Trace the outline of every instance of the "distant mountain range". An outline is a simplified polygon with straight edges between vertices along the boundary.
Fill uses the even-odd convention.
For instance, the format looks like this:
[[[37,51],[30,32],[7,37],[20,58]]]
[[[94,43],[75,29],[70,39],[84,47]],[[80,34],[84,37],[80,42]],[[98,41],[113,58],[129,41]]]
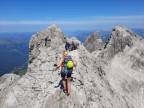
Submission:
[[[33,33],[0,33],[0,76],[4,75],[3,74],[12,72],[15,73],[19,73],[20,69],[27,69],[27,65],[29,50],[28,46],[30,38]]]
[[[3,74],[12,72],[17,74],[21,74],[20,72],[24,73],[25,70],[26,72],[27,66],[28,57],[29,53],[29,49],[28,47],[29,41],[31,37],[34,33],[35,32],[29,32],[27,33],[0,33],[0,76],[4,75]],[[100,36],[103,42],[105,42],[110,35],[112,31],[113,30],[94,30],[90,31],[72,31],[74,32],[66,31],[64,33],[65,35],[70,38],[74,36],[75,37],[83,43],[85,43],[84,42],[88,36],[95,32]],[[132,29],[135,33],[144,38],[144,29]]]
[[[15,33],[0,33],[0,39],[4,39],[13,40],[24,40],[29,41],[31,37],[35,32],[19,32],[21,33],[17,32]]]
[[[74,36],[75,37],[83,43],[84,43],[84,42],[88,36],[89,36],[95,32],[99,35],[103,42],[105,42],[108,38],[109,35],[110,37],[112,30],[96,30],[88,31],[84,31],[80,30],[82,31],[75,31],[71,32],[67,31],[64,32],[65,35],[70,38]],[[139,28],[141,29],[130,29],[138,35],[144,38],[144,28]]]

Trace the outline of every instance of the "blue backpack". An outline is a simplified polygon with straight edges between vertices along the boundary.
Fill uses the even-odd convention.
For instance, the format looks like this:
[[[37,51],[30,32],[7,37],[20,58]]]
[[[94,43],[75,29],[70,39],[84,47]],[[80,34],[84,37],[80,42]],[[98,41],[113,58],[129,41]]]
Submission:
[[[68,73],[72,72],[73,67],[71,68],[67,68],[67,65],[68,61],[72,61],[72,57],[70,56],[65,56],[63,57],[64,59],[62,63],[61,72],[64,73],[68,74]]]

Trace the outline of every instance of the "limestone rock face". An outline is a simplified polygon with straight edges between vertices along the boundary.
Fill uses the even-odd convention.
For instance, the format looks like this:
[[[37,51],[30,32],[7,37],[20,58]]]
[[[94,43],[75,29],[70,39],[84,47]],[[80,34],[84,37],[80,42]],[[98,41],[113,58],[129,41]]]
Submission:
[[[0,107],[2,108],[3,104],[3,101],[5,101],[5,96],[9,93],[10,87],[14,85],[20,78],[21,77],[15,74],[11,74],[13,73],[9,74],[6,74],[1,77],[0,78]]]
[[[131,47],[137,43],[139,43],[141,39],[144,40],[139,36],[135,34],[135,33],[130,30],[129,30],[126,28],[122,26],[117,26],[113,29],[112,33],[108,39],[108,42],[107,40],[106,44],[104,48],[107,50],[107,54],[109,57],[107,58],[112,57],[116,54],[124,50],[126,46],[127,47]]]
[[[89,52],[92,52],[97,50],[101,50],[103,48],[103,44],[102,40],[98,35],[97,33],[94,33],[91,35],[85,40],[84,45]]]
[[[114,28],[112,33],[104,47],[100,50],[94,49],[91,54],[84,46],[80,41],[75,38],[68,39],[62,32],[58,26],[53,25],[45,30],[37,33],[32,36],[29,45],[30,50],[29,55],[29,62],[28,66],[27,73],[20,78],[16,75],[12,74],[5,75],[0,78],[0,108],[143,108],[144,106],[144,67],[144,39],[140,37],[133,32],[121,26],[118,26]],[[62,88],[62,81],[60,75],[60,67],[57,71],[53,71],[54,65],[59,62],[62,55],[63,50],[67,50],[69,54],[77,64],[77,67],[74,68],[71,80],[71,95],[67,96],[63,93]],[[12,78],[14,80],[9,80]],[[5,76],[7,77],[5,80]]]
[[[61,51],[62,50],[64,46],[61,45],[66,42],[66,36],[64,35],[59,27],[55,25],[51,25],[53,26],[47,28],[45,31],[41,30],[41,31],[37,33],[32,36],[29,44],[29,62],[31,63],[40,53],[40,51],[39,50],[44,47],[50,49],[50,50],[54,50],[56,53]],[[60,46],[62,47],[59,47]]]

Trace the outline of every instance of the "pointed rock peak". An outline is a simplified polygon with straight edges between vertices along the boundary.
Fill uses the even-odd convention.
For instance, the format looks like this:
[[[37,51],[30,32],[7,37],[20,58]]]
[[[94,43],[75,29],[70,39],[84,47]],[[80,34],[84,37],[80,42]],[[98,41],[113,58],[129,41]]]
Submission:
[[[53,25],[49,27],[45,30],[43,30],[39,32],[38,33],[33,35],[30,40],[29,45],[29,63],[32,63],[35,58],[37,58],[37,57],[41,52],[40,48],[41,49],[45,49],[44,48],[46,49],[49,48],[54,51],[56,52],[60,52],[63,47],[64,49],[64,45],[66,41],[66,38],[68,38],[64,35],[59,27],[55,25]]]
[[[85,41],[84,43],[91,42],[95,42],[93,43],[98,42],[102,43],[102,41],[98,34],[96,32],[91,35],[89,36],[88,37]]]
[[[95,32],[93,34],[88,37],[90,38],[94,38],[99,39],[100,38],[98,34]]]
[[[104,49],[106,49],[107,58],[111,58],[118,53],[123,51],[124,50],[126,46],[131,47],[136,43],[134,42],[139,42],[138,40],[142,39],[141,38],[141,37],[137,35],[132,31],[126,28],[127,27],[120,26],[116,26],[112,31],[112,33],[108,39],[104,47]]]
[[[47,30],[51,30],[51,29],[56,31],[60,31],[61,32],[62,31],[59,26],[53,24],[46,29]]]
[[[85,40],[84,45],[86,49],[90,52],[96,51],[97,50],[101,50],[103,46],[103,44],[102,40],[97,33],[94,33],[91,35]]]
[[[113,30],[113,31],[120,30],[126,30],[127,28],[123,26],[115,26]]]
[[[112,34],[113,36],[122,37],[140,37],[137,35],[132,31],[123,26],[117,26],[112,29]]]

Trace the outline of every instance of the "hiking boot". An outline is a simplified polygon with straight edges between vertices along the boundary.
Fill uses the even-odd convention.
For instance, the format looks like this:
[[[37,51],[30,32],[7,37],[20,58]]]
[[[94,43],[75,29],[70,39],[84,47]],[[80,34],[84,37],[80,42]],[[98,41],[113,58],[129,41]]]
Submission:
[[[66,93],[66,88],[63,88],[63,92]]]
[[[71,95],[70,94],[70,92],[67,92],[67,96]]]

